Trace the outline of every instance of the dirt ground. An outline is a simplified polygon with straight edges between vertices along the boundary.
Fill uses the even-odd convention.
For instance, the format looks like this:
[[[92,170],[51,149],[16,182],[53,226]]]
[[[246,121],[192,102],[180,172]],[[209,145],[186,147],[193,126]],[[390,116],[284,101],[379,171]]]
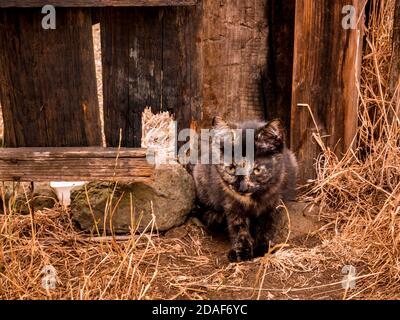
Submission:
[[[162,299],[231,299],[235,300],[246,299],[343,299],[346,293],[341,284],[344,275],[341,271],[341,267],[335,264],[321,268],[303,270],[294,264],[291,268],[286,267],[280,268],[268,267],[264,262],[269,257],[259,258],[253,261],[236,264],[230,264],[226,256],[231,244],[226,236],[207,233],[204,229],[189,222],[182,226],[169,231],[164,235],[160,235],[165,240],[170,239],[179,240],[184,247],[188,248],[192,255],[185,253],[179,254],[167,254],[162,256],[160,264],[174,272],[181,271],[175,277],[160,278],[154,283],[150,295]],[[309,250],[321,243],[318,236],[304,236],[292,240],[288,247],[295,247]]]

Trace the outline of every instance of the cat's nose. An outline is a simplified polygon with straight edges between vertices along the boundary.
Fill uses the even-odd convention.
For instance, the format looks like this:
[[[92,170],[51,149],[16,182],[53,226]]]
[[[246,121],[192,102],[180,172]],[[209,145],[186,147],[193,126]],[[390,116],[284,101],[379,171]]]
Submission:
[[[245,181],[241,181],[241,183],[240,183],[238,191],[242,193],[246,193],[248,190],[248,186],[246,182]]]

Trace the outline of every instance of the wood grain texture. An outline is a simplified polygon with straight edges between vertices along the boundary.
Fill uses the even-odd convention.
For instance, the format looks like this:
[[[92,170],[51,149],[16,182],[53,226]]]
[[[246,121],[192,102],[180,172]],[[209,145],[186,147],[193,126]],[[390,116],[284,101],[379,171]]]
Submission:
[[[342,6],[350,4],[354,5],[358,14],[360,14],[362,1],[358,0],[348,1],[341,0],[335,1],[323,0],[319,1],[305,0],[298,0],[296,4],[296,16],[292,105],[291,134],[291,147],[296,152],[300,165],[300,179],[304,181],[315,177],[314,162],[320,150],[312,135],[317,132],[308,108],[298,104],[305,104],[309,105],[318,127],[319,132],[324,138],[325,144],[340,156],[351,144],[357,128],[357,117],[358,95],[356,85],[356,77],[359,71],[361,43],[359,30],[346,30],[342,28]]]
[[[60,7],[94,7],[117,6],[179,6],[192,5],[196,4],[197,0],[50,0],[1,0],[0,4],[0,8],[15,7],[41,7],[45,5],[50,4]]]
[[[390,84],[389,82],[391,94],[394,95],[396,91],[396,89],[400,91],[398,87],[400,84],[400,0],[396,0],[395,6],[393,32],[392,40],[393,38],[392,51],[391,63],[390,80]],[[397,95],[396,109],[398,114],[400,114],[400,92]]]
[[[185,128],[189,128],[192,120],[200,120],[202,108],[201,85],[201,62],[199,58],[198,33],[200,29],[201,15],[200,5],[196,7],[185,7],[163,8],[163,35],[162,84],[162,98],[161,109],[168,111],[175,115],[178,126],[178,130]]]
[[[117,9],[104,8],[100,9],[102,17],[103,79],[106,141],[108,146],[118,146],[120,128],[122,133],[122,146],[139,147],[141,135],[140,124],[140,114],[146,106],[151,106],[154,111],[171,111],[178,122],[178,129],[189,128],[193,119],[203,126],[209,126],[214,115],[221,115],[228,120],[263,119],[265,115],[265,105],[262,82],[262,75],[267,67],[267,14],[266,0],[249,1],[221,1],[202,0],[195,6],[167,8]]]
[[[108,146],[118,146],[120,138],[120,130],[122,134],[121,145],[127,147],[139,147],[141,140],[141,114],[146,106],[152,107],[153,112],[168,111],[174,114],[181,128],[188,128],[193,114],[199,110],[199,93],[196,68],[197,64],[195,40],[196,42],[193,20],[196,10],[190,7],[175,8],[109,9],[111,8],[100,9],[100,16],[102,28],[104,106],[105,118],[105,133]]]
[[[202,9],[201,53],[202,75],[202,92],[203,96],[202,125],[209,125],[214,115],[219,115],[230,121],[236,121],[250,119],[262,119],[265,115],[261,74],[266,73],[268,28],[267,21],[267,0],[244,0],[224,1],[202,0]]]
[[[0,149],[0,181],[90,181],[95,180],[106,181],[134,182],[139,181],[150,181],[153,171],[153,166],[148,163],[146,159],[146,151],[143,149],[137,149],[97,148],[90,147],[86,148],[10,148]]]
[[[266,71],[263,77],[263,85],[266,110],[266,118],[271,119],[278,118],[282,120],[285,126],[287,143],[290,143],[291,104],[293,65],[293,53],[295,14],[295,0],[269,0],[267,9],[268,36],[267,65]]]
[[[161,111],[162,53],[162,36],[160,11],[156,8],[134,9],[113,9],[109,8],[99,10],[102,12],[100,17],[102,32],[103,82],[106,142],[108,146],[119,146],[121,133],[121,145],[127,147],[140,147],[141,137],[141,114],[146,106],[151,106],[154,112]]]
[[[0,10],[0,97],[5,125],[4,140],[7,147],[74,146],[102,145],[93,49],[91,16],[89,9],[70,9],[65,8],[57,10],[57,30],[45,30],[41,28],[42,15],[39,9],[10,9]]]

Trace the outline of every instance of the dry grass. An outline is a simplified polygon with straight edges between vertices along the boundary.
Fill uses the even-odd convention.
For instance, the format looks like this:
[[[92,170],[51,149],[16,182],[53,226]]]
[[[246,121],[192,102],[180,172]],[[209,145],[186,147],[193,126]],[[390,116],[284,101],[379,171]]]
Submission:
[[[322,216],[331,222],[335,235],[330,247],[340,259],[360,265],[374,276],[360,282],[355,293],[351,297],[362,296],[368,298],[400,298],[400,126],[398,104],[393,93],[389,89],[389,73],[391,53],[391,38],[393,22],[393,9],[394,1],[372,1],[372,8],[370,24],[366,33],[366,46],[363,60],[360,87],[359,127],[353,150],[349,150],[343,159],[339,159],[319,140],[323,151],[317,162],[318,177],[309,194],[309,199],[319,202]]]
[[[0,239],[0,299],[106,299],[111,297],[115,299],[143,299],[147,297],[148,290],[156,273],[160,255],[167,249],[158,247],[157,242],[150,234],[144,234],[140,236],[133,236],[128,240],[121,242],[111,238],[103,241],[96,241],[76,232],[68,215],[60,208],[56,210],[47,210],[26,216],[7,214],[0,217],[1,234]],[[57,282],[55,290],[47,290],[42,286],[43,270],[48,265],[53,266],[57,272]]]

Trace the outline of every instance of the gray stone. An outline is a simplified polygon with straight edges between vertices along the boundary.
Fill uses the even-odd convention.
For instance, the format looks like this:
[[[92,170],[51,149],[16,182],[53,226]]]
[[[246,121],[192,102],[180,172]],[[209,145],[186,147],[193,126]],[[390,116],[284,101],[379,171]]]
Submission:
[[[131,229],[140,232],[144,231],[151,222],[153,213],[158,231],[165,231],[184,223],[193,206],[195,197],[195,189],[193,179],[181,165],[163,165],[154,170],[154,181],[149,184],[137,183],[127,185],[101,182],[93,182],[86,185],[87,195],[84,186],[74,188],[71,193],[71,209],[73,218],[80,226],[84,230],[96,232],[96,223],[99,232],[106,230],[107,234],[112,230],[116,233],[129,233]],[[88,206],[87,196],[90,202]]]
[[[21,185],[12,186],[12,185],[5,186],[5,195],[6,209],[11,207],[14,212],[22,214],[29,214],[31,210],[34,211],[42,210],[46,208],[50,209],[54,207],[57,202],[57,197],[54,191],[50,186],[42,184],[40,185],[35,183],[33,194],[31,190],[30,184],[24,182],[24,187]],[[3,212],[3,200],[0,194],[0,212]]]

